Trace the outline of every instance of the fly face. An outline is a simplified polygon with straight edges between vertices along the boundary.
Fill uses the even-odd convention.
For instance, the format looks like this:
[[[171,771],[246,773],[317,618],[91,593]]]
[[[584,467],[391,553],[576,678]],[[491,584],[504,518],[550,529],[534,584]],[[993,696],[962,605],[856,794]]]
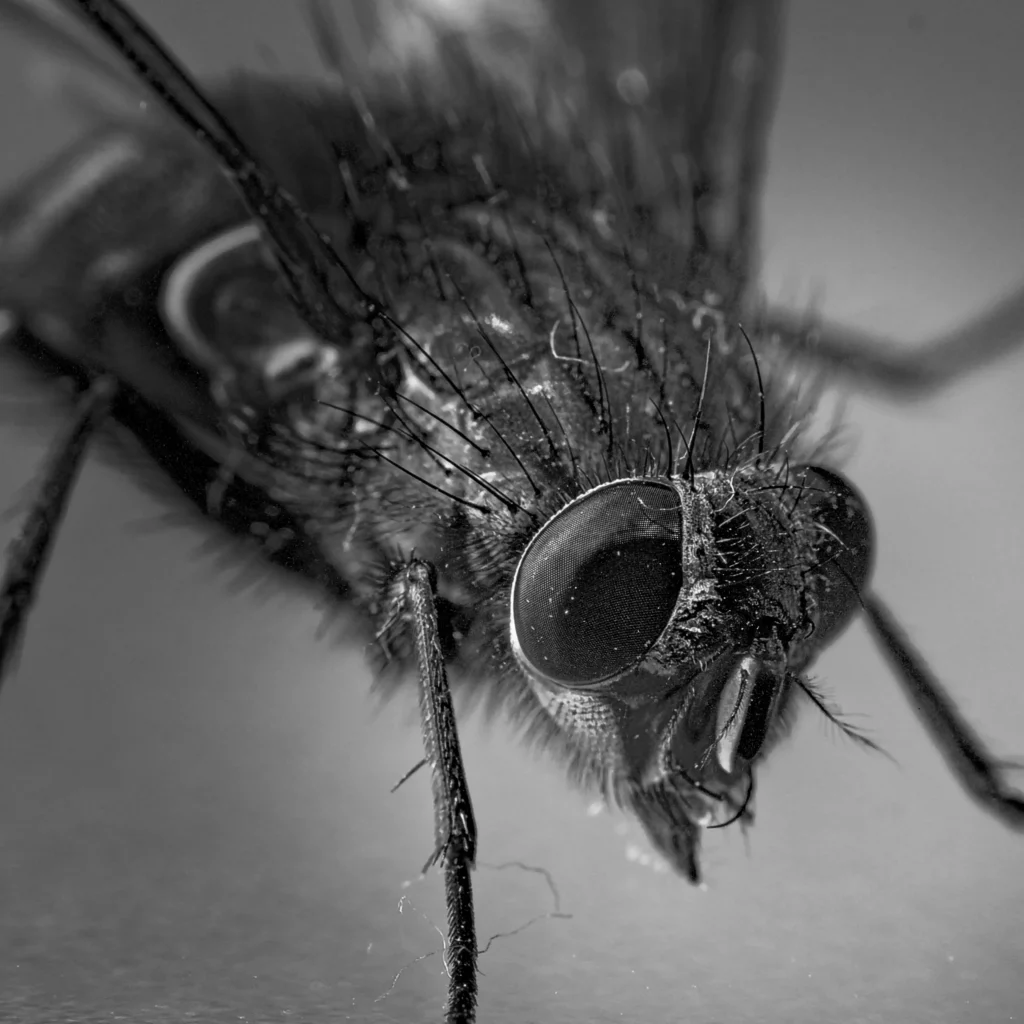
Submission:
[[[787,599],[785,592],[780,595],[767,595],[758,588],[753,588],[755,592],[739,595],[737,600],[747,603],[771,601],[773,605],[772,614],[765,617],[772,626],[761,629],[752,629],[751,625],[758,626],[758,620],[744,617],[744,628],[729,629],[730,636],[734,637],[735,650],[725,654],[720,653],[720,648],[709,642],[709,651],[701,650],[701,654],[711,654],[711,665],[699,673],[687,665],[685,657],[659,657],[655,648],[662,640],[669,627],[676,618],[674,604],[665,622],[643,621],[650,632],[646,634],[642,654],[644,659],[651,659],[654,663],[649,668],[632,672],[604,672],[609,668],[607,661],[600,669],[601,679],[596,682],[605,687],[606,696],[610,692],[613,698],[605,703],[613,703],[618,708],[627,708],[644,726],[639,729],[619,728],[618,736],[627,741],[634,737],[639,737],[640,743],[623,743],[625,750],[624,756],[632,758],[637,768],[621,773],[622,777],[639,781],[640,785],[671,777],[671,773],[666,769],[665,761],[670,755],[676,766],[683,766],[686,776],[695,781],[706,790],[719,794],[723,792],[721,774],[725,771],[722,761],[739,770],[734,773],[740,783],[746,782],[742,767],[744,749],[752,747],[760,736],[760,730],[755,728],[746,739],[747,748],[744,747],[744,732],[748,722],[755,726],[760,721],[767,721],[773,715],[763,715],[759,718],[754,697],[759,693],[770,693],[777,702],[772,707],[772,701],[764,701],[775,713],[792,697],[792,691],[784,692],[769,680],[777,679],[777,674],[767,673],[768,685],[758,685],[764,664],[778,664],[777,659],[772,661],[773,648],[784,647],[788,658],[794,666],[802,664],[810,658],[809,650],[801,651],[801,641],[807,642],[800,627],[805,624],[798,613],[792,609],[793,601]],[[677,895],[679,888],[674,886],[666,898],[666,888],[658,885],[656,880],[645,878],[640,884],[643,891],[642,906],[634,904],[619,908],[623,913],[615,913],[610,918],[614,932],[618,938],[614,948],[603,947],[602,963],[608,964],[608,969],[616,978],[615,993],[604,993],[598,1001],[594,1001],[594,994],[575,990],[572,998],[574,1006],[584,1008],[591,1007],[593,1013],[606,1009],[609,999],[622,998],[619,992],[621,982],[629,983],[629,979],[618,973],[622,968],[622,944],[634,949],[644,949],[645,972],[650,967],[652,959],[658,958],[658,951],[651,948],[650,935],[653,933],[667,937],[667,944],[674,953],[665,963],[666,976],[676,977],[686,969],[679,963],[678,949],[690,948],[697,942],[713,948],[716,965],[725,962],[734,963],[737,955],[735,936],[741,934],[751,936],[753,941],[773,942],[778,930],[772,923],[772,918],[777,916],[778,908],[763,904],[755,886],[746,884],[744,876],[757,878],[758,867],[756,862],[767,856],[769,866],[773,863],[771,859],[772,832],[771,815],[762,808],[755,837],[757,844],[753,865],[738,864],[725,869],[717,859],[712,860],[714,876],[724,882],[728,875],[728,884],[721,885],[721,893],[707,894],[707,900],[717,901],[706,908],[688,900],[684,905]],[[531,828],[538,817],[548,823],[543,844],[539,848],[545,852],[540,859],[548,866],[553,866],[547,858],[549,853],[556,861],[556,865],[562,868],[554,872],[564,891],[567,884],[575,887],[576,898],[570,901],[571,907],[576,913],[578,919],[582,916],[577,908],[593,906],[593,893],[598,884],[606,891],[608,900],[615,902],[615,892],[609,892],[620,878],[617,864],[611,865],[621,857],[616,840],[611,845],[616,848],[606,850],[610,867],[617,869],[607,876],[608,883],[601,874],[587,876],[577,885],[574,875],[585,870],[582,865],[593,862],[596,855],[600,864],[601,853],[593,851],[592,847],[601,845],[605,837],[603,828],[591,829],[585,832],[575,827],[581,823],[574,821],[565,822],[565,818],[574,818],[578,812],[577,806],[570,801],[556,806],[564,809],[559,813],[550,810],[555,799],[560,799],[560,794],[556,796],[550,792],[553,787],[549,781],[538,786],[533,798],[533,809],[531,814],[525,816]],[[774,863],[774,874],[767,874],[761,881],[765,889],[786,885],[791,880],[795,886],[789,893],[791,906],[800,906],[809,901],[808,893],[813,885],[814,870],[816,858],[808,854],[802,844],[790,837],[784,857]],[[481,834],[486,837],[486,850],[517,850],[515,832],[510,835],[502,831],[504,819],[507,815],[507,803],[501,803],[502,789],[478,789],[471,772],[470,781],[476,801],[477,814],[481,821]],[[545,516],[535,529],[524,530],[524,540],[521,550],[510,553],[508,560],[510,567],[503,599],[506,624],[511,620],[515,609],[516,590],[510,581],[518,565],[521,570],[528,553],[545,538],[544,522],[556,523],[564,508],[571,506],[573,501],[584,502],[587,494],[596,489],[583,487],[580,494],[567,500],[553,499],[550,508],[545,507]],[[312,953],[312,959],[319,964],[319,957],[324,956],[326,962],[331,956],[323,954],[322,949],[334,948],[339,932],[345,934],[350,926],[357,942],[362,946],[367,935],[378,936],[388,930],[388,925],[376,921],[372,924],[363,923],[332,928],[324,927],[318,912],[310,913],[307,908],[303,923],[304,927],[310,927],[319,935],[318,950]],[[715,699],[698,701],[699,707],[687,706],[681,711],[683,721],[678,729],[672,719],[672,713],[681,713],[678,704],[665,709],[643,702],[653,692],[679,697],[678,690],[685,689],[683,679],[690,679],[692,693],[696,692],[693,683],[699,683],[705,694],[713,695]],[[593,942],[593,936],[587,934],[588,928],[579,928],[578,923],[559,922],[544,927],[565,927],[567,931],[566,937],[557,936],[551,940],[546,933],[543,940],[559,943],[559,951],[564,954],[568,963],[571,957],[597,947],[587,944]],[[559,683],[558,689],[563,692],[571,688],[564,685],[567,681],[576,687],[576,697],[582,692],[584,697],[592,698],[595,694],[586,692],[588,683],[591,689],[595,685],[595,675],[588,675],[582,681],[579,677],[566,680],[564,672],[555,679],[539,671],[531,679],[531,691],[546,700],[554,688],[552,682]],[[355,730],[348,740],[339,739],[336,727],[332,729],[330,738],[324,737],[322,742],[341,745],[348,744],[349,749],[362,751],[357,763],[352,766],[351,774],[359,776],[365,780],[365,787],[373,788],[373,768],[367,767],[377,762],[374,751],[362,749],[359,733]],[[831,851],[843,850],[842,836],[850,843],[850,848],[863,852],[863,844],[858,842],[856,833],[842,832],[842,822],[830,820],[824,839],[818,830],[806,829],[805,842],[813,852],[815,845],[827,842]],[[729,816],[721,813],[723,800],[710,797],[695,786],[679,796],[692,814],[692,821],[700,822],[709,808],[720,815],[719,821]],[[664,475],[655,472],[645,479],[655,480],[679,493],[678,488],[682,488],[692,499],[702,485],[706,491],[710,484],[708,478],[700,473],[695,473],[693,482],[673,482],[671,475]],[[846,807],[859,805],[860,801],[866,799],[860,791],[861,781],[865,775],[869,775],[876,769],[863,766],[862,761],[851,755],[851,764],[846,768],[854,777],[856,785],[848,794]],[[628,995],[628,1004],[623,1007],[634,1013],[638,1007],[649,1016],[665,1016],[664,1006],[659,1002],[643,1006],[644,993],[630,989]],[[482,766],[495,763],[494,758],[502,756],[503,751],[495,751],[496,742],[492,739],[489,743],[471,746],[468,752],[472,766],[474,752],[480,750],[475,761]],[[839,798],[825,798],[826,807],[822,808],[822,797],[818,794],[799,801],[802,807],[810,806],[812,800],[817,813],[806,816],[813,822],[819,814],[826,816],[833,813],[833,808]],[[348,977],[360,977],[364,975],[365,962],[353,951],[350,956],[346,953],[345,965],[340,973]],[[397,756],[389,754],[380,759],[388,781],[394,773],[396,763],[401,764],[405,758],[410,764],[418,756],[414,751]],[[374,807],[370,813],[363,815],[362,820],[373,823],[373,830],[389,828],[383,819],[390,818],[390,808],[385,804],[384,810]],[[362,787],[357,786],[350,790],[342,787],[342,780],[337,779],[338,791],[348,793],[350,798],[343,798],[340,802],[347,808],[362,808]],[[355,721],[355,713],[347,704],[341,713],[332,705],[320,704],[323,716],[347,724],[349,714]],[[423,833],[421,829],[399,839],[393,839],[390,845],[406,850],[417,847]],[[351,828],[344,828],[335,839],[334,848],[349,851],[356,845]],[[290,925],[285,914],[278,918],[273,915],[272,900],[267,900],[267,909],[276,926],[277,936],[288,936]],[[257,767],[261,762],[253,760],[254,775],[268,783],[267,790],[274,791],[273,774],[263,767]],[[677,997],[685,996],[674,981],[662,986],[661,990],[669,994],[675,1008],[674,1012],[678,1012]],[[840,885],[835,879],[836,872],[829,872],[829,886],[817,895],[827,900],[835,897],[836,888]],[[237,707],[240,721],[251,721],[242,709],[246,701],[242,700],[243,695],[254,701],[256,696],[240,688]],[[317,977],[332,978],[339,973],[333,963],[324,962],[317,969]],[[358,874],[346,881],[345,892],[359,891],[367,876]],[[851,866],[842,861],[839,855],[838,873],[850,872],[854,866],[858,871],[863,867],[862,860],[871,860],[868,856],[856,858],[856,864]],[[801,967],[815,965],[813,950],[801,946],[797,955],[802,957]],[[242,864],[252,864],[254,872],[259,864],[246,859],[243,842],[233,847],[233,852]],[[901,829],[893,838],[892,846],[901,848],[913,841],[905,834],[909,829]],[[261,838],[255,824],[251,823],[252,833],[245,833],[244,826],[239,831],[250,839],[250,845],[268,841],[265,837]],[[717,972],[710,971],[699,976],[705,991],[713,989]],[[224,735],[231,735],[230,718],[219,719],[219,709],[209,709],[212,720],[224,724]],[[314,871],[319,894],[324,892],[323,886],[328,885],[329,871]],[[689,917],[692,923],[700,919],[700,928],[695,932],[682,930],[679,917]],[[793,787],[784,783],[781,788],[788,794],[799,792],[800,779],[784,777]],[[294,769],[279,761],[280,778],[295,780]],[[549,1012],[550,998],[545,994],[544,998],[538,1000],[536,1011],[538,1015]],[[203,856],[216,859],[217,854],[213,850],[215,844],[202,839]],[[846,921],[859,920],[856,915],[855,899],[852,911],[837,911],[837,917]],[[509,759],[506,771],[521,774],[525,771],[518,759]],[[162,987],[158,983],[153,990],[153,1002],[160,1002],[166,994],[167,984]],[[828,993],[823,997],[827,1006],[834,1008],[836,1001],[834,986],[830,984]],[[884,774],[887,800],[896,785],[887,771],[878,774]],[[530,664],[539,664],[544,658],[543,650],[532,649],[530,653]],[[268,756],[267,751],[273,746],[272,739],[274,732],[267,726],[267,738],[263,746],[263,757]],[[402,1012],[394,1010],[396,993],[392,993],[384,1007],[397,1016],[403,1016]],[[236,953],[240,946],[244,951],[241,957],[246,958],[251,952],[242,941],[230,943]],[[476,873],[474,882],[486,886],[486,869]],[[273,873],[273,878],[287,878],[290,874],[280,865]],[[886,885],[884,873],[880,872],[877,876],[873,876],[873,884],[880,887]],[[964,829],[974,829],[975,818],[963,815]],[[746,798],[746,786],[740,785],[735,799],[740,803]],[[268,681],[267,687],[258,689],[258,696],[267,697],[274,691]],[[429,930],[422,946],[418,946],[412,952],[413,956],[429,946],[430,936]],[[371,996],[387,988],[390,981],[390,977],[382,984],[375,984]],[[225,866],[224,885],[213,890],[222,893],[231,887],[227,884],[229,873]],[[792,627],[792,635],[780,636],[779,623]],[[416,360],[407,362],[406,369],[423,368],[423,360]],[[744,964],[744,970],[757,971],[757,957]],[[901,945],[894,949],[893,959],[905,957],[907,953]],[[677,692],[671,695],[672,685],[666,685],[665,680],[671,680],[673,672],[677,681]],[[843,696],[844,702],[859,707],[863,706],[859,699],[849,699],[845,691]],[[780,546],[775,561],[789,566],[790,562],[786,560]],[[344,903],[347,913],[351,906],[344,893],[339,890],[338,900]],[[252,997],[262,1003],[272,997],[272,993],[266,992]],[[826,760],[835,756],[834,747],[826,747],[822,753]],[[281,703],[273,706],[287,721],[291,720]],[[495,802],[501,810],[488,812],[490,803],[489,794],[494,795]],[[811,636],[811,641],[822,638],[820,622]],[[407,983],[416,984],[407,971],[401,979],[400,986]],[[601,747],[602,752],[608,749],[610,732],[605,731],[600,734],[607,741]],[[210,776],[216,775],[216,766],[221,762],[214,756],[210,768]],[[257,964],[258,956],[252,960],[255,974],[265,969],[263,965]],[[409,1013],[422,1016],[422,1006],[412,1006]],[[856,987],[855,980],[850,980],[846,994],[849,997]],[[986,846],[984,859],[978,862],[988,865],[991,851]],[[680,834],[679,827],[674,827],[668,839],[677,839]],[[204,954],[209,950],[210,962],[214,962],[213,946],[208,947],[203,945]],[[676,439],[676,446],[685,450],[685,436]],[[110,899],[106,901],[107,905],[117,902],[117,892],[110,892]],[[550,836],[558,836],[558,849],[553,851]],[[499,899],[502,892],[502,886],[495,886],[492,895]],[[602,359],[602,366],[613,369],[617,363]],[[400,805],[409,809],[410,814],[415,814],[415,803],[408,803]],[[333,789],[330,799],[324,798],[324,808],[335,802]],[[408,799],[409,792],[403,792],[393,799],[397,801]],[[157,913],[169,914],[167,906],[161,902]],[[762,749],[767,749],[772,738],[765,734]],[[132,812],[135,822],[140,817],[141,810],[136,806]],[[203,929],[185,930],[186,936],[201,933]],[[573,831],[581,841],[574,846],[570,837]],[[443,911],[440,907],[433,916],[437,921],[443,917]],[[610,601],[615,590],[605,590],[605,600]],[[404,877],[402,871],[408,872],[406,865],[397,869],[397,877]],[[670,590],[673,580],[672,576],[662,589],[666,592]],[[230,965],[238,959],[234,954],[228,954],[227,961]],[[186,818],[185,830],[194,825],[194,819]],[[304,363],[299,358],[291,365],[301,369]],[[820,935],[817,921],[812,928],[814,936]],[[520,990],[515,994],[519,1000],[528,999]],[[501,947],[497,943],[488,956],[493,956]],[[720,610],[729,603],[720,599],[717,606]],[[289,748],[301,757],[301,746]],[[276,687],[280,682],[280,672],[272,681]],[[283,849],[275,843],[271,848],[284,854]],[[702,1011],[701,1006],[694,1006],[693,1012],[699,1015]],[[748,450],[751,456],[756,450],[756,441]],[[844,922],[842,930],[845,935],[851,927]],[[706,717],[693,719],[699,709]],[[519,921],[514,918],[507,923],[513,928]],[[289,846],[288,853],[294,856],[298,851]],[[281,827],[287,829],[289,820],[287,816]],[[497,972],[489,967],[485,958],[483,965],[487,970]],[[895,859],[902,851],[898,849],[891,854]],[[192,674],[202,674],[200,664]],[[167,681],[167,691],[172,690],[172,680]],[[892,898],[895,904],[900,896],[894,892]],[[748,996],[744,996],[744,1003],[749,1011]],[[616,793],[628,798],[630,791]],[[513,990],[522,988],[521,984],[513,983]],[[559,990],[564,993],[563,981],[559,981]],[[259,890],[257,886],[250,892],[258,896]],[[604,487],[614,487],[614,481],[609,481]],[[764,525],[755,516],[754,525]],[[652,639],[651,647],[646,647],[646,639]],[[948,954],[944,946],[941,950],[943,958]],[[573,985],[572,979],[565,979],[564,984]],[[805,736],[800,738],[801,745],[809,739]],[[682,558],[680,558],[680,581],[682,577]],[[871,675],[879,670],[872,664]],[[657,636],[653,638],[655,627],[664,627],[658,629]],[[269,631],[274,625],[269,621],[266,626]],[[958,956],[962,955],[958,946],[954,951]],[[799,586],[793,585],[789,590],[800,590]],[[737,912],[737,906],[743,906],[743,913]],[[839,606],[844,609],[847,603],[840,601]],[[923,855],[916,860],[918,864],[925,859]],[[393,966],[395,958],[391,957],[388,964]],[[759,847],[761,843],[768,848],[768,852]],[[141,589],[146,585],[143,581],[137,585]],[[908,606],[905,597],[900,606]],[[622,669],[622,663],[610,667]],[[296,673],[285,670],[285,674],[290,676]],[[579,540],[580,532],[575,530],[575,537]],[[651,832],[657,842],[658,838],[657,832]],[[507,930],[501,925],[493,930]],[[232,1004],[237,1006],[237,1000],[231,997]],[[365,827],[357,830],[361,833],[369,829]],[[239,909],[239,920],[245,917]],[[399,954],[398,961],[399,965],[404,962]],[[558,348],[559,354],[565,354],[565,350]],[[443,482],[443,473],[436,478]],[[295,1002],[300,1003],[302,997],[296,997]],[[930,650],[931,644],[921,644]],[[244,934],[244,928],[239,930],[238,935]],[[950,678],[954,678],[957,674],[950,672]],[[556,341],[564,336],[556,334]],[[489,900],[484,897],[480,902],[485,903]],[[774,773],[772,787],[776,786]],[[257,734],[263,736],[262,732],[257,728]],[[224,904],[218,901],[218,906],[223,908]],[[691,733],[696,735],[694,739],[689,738]],[[496,769],[496,774],[501,775],[500,769]],[[713,654],[721,654],[716,660]],[[807,915],[801,914],[801,918],[805,920]],[[714,530],[709,534],[714,539]],[[588,911],[588,920],[593,920]],[[800,970],[801,979],[805,972]],[[680,596],[683,589],[680,582]],[[558,651],[563,657],[565,651]],[[794,470],[801,468],[795,464]],[[680,504],[684,500],[680,494]],[[346,914],[346,922],[351,920]],[[712,387],[715,379],[712,374]],[[510,653],[515,656],[514,648]],[[752,416],[756,422],[756,413]],[[588,588],[588,594],[594,591]],[[140,873],[140,884],[143,877]]]

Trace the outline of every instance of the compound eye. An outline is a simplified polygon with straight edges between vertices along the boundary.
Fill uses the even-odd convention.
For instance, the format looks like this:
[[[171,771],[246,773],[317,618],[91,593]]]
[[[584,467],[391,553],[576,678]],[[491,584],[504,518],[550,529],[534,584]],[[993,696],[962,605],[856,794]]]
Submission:
[[[870,576],[874,553],[874,535],[871,517],[865,500],[844,477],[833,471],[817,466],[805,466],[794,470],[794,476],[802,481],[804,502],[821,528],[820,542],[817,546],[818,564],[816,568],[817,581],[815,588],[818,605],[817,641],[822,644],[831,640],[841,632],[860,608],[860,595]]]
[[[656,642],[670,621],[682,583],[682,511],[679,496],[669,484],[651,480],[622,480],[593,489],[564,508],[543,526],[523,553],[511,590],[512,643],[522,664],[535,676],[569,687],[587,687],[617,676],[638,663]]]

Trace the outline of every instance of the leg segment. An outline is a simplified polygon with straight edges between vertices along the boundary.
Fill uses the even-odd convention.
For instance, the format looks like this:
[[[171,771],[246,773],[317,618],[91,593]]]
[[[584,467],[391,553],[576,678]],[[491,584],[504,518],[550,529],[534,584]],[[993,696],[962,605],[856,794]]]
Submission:
[[[1021,287],[981,315],[953,330],[921,345],[906,346],[867,332],[828,322],[815,322],[790,311],[774,308],[767,309],[761,324],[763,331],[777,343],[802,358],[820,363],[844,378],[865,387],[899,397],[924,397],[1024,345],[1024,287]]]
[[[439,639],[437,614],[434,599],[434,572],[428,564],[414,559],[402,568],[393,581],[394,615],[401,615],[411,632],[419,674],[421,719],[427,764],[431,767],[435,823],[435,848],[423,870],[440,861],[444,871],[448,920],[446,963],[449,975],[449,990],[446,1017],[447,1024],[471,1024],[475,1019],[477,992],[477,948],[470,872],[476,861],[476,826],[462,759],[450,691]]]
[[[895,669],[895,673],[911,705],[925,726],[953,772],[969,794],[985,809],[1016,830],[1024,830],[1024,794],[1008,786],[1002,775],[1003,765],[989,752],[940,683],[931,673],[918,653],[914,650],[886,607],[877,597],[865,593],[863,602],[871,631],[882,650]]]
[[[82,394],[72,418],[55,442],[20,532],[8,549],[6,564],[0,584],[0,685],[23,632],[29,611],[34,600],[91,437],[107,416],[116,388],[113,378],[100,377]]]

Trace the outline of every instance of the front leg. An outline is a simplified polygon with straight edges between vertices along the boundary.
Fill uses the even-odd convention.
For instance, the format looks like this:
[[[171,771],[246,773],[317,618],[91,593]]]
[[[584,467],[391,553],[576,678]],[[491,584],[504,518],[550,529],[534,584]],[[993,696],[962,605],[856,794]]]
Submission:
[[[448,924],[448,939],[445,958],[449,981],[446,1021],[450,1024],[473,1024],[477,999],[477,947],[470,871],[476,864],[476,826],[462,758],[452,700],[440,644],[434,595],[436,574],[430,564],[413,558],[396,573],[389,586],[389,625],[401,620],[411,631],[419,677],[421,722],[425,749],[425,760],[431,768],[435,823],[435,847],[423,870],[440,861],[444,870]]]

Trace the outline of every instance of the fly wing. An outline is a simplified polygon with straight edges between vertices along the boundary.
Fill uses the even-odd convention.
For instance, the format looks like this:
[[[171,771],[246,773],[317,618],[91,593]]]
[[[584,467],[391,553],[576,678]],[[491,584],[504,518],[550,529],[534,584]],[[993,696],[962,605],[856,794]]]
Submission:
[[[782,4],[773,0],[730,0],[726,2],[678,2],[659,0],[625,3],[620,0],[553,0],[549,8],[564,37],[585,57],[587,92],[617,122],[611,130],[621,180],[628,182],[634,205],[652,210],[658,225],[687,256],[690,271],[723,298],[727,307],[742,296],[756,271],[757,216],[770,122],[774,110],[781,57]]]
[[[782,3],[778,0],[563,0],[507,5],[478,0],[454,8],[429,0],[397,6],[378,25],[380,62],[389,68],[421,57],[435,75],[441,67],[458,82],[457,53],[438,60],[438,45],[448,31],[473,58],[477,69],[500,83],[499,92],[520,97],[527,119],[546,121],[546,142],[557,128],[587,175],[600,165],[641,227],[654,227],[665,243],[658,263],[715,292],[728,308],[744,299],[756,270],[758,205],[781,62]]]

